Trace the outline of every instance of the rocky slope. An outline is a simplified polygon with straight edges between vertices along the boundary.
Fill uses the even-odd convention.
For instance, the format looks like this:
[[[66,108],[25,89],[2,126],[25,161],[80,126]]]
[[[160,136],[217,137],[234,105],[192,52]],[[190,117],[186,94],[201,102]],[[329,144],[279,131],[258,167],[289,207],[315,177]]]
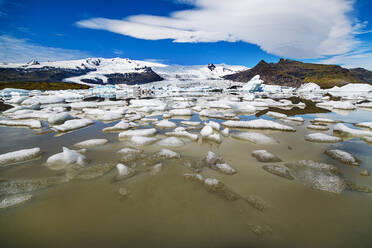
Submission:
[[[268,63],[262,60],[253,68],[233,74],[224,76],[225,79],[241,82],[247,82],[256,75],[260,75],[262,80],[267,84],[284,86],[297,87],[304,83],[313,82],[319,85],[323,88],[330,88],[334,86],[341,86],[350,83],[372,83],[372,72],[361,68],[352,69],[348,69],[335,65],[314,64],[285,59],[280,59],[279,63]]]

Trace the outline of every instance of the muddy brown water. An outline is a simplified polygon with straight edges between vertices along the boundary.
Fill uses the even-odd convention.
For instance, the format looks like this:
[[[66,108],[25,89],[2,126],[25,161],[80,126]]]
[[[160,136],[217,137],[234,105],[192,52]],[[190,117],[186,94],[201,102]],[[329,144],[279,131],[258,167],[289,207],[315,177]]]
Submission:
[[[372,147],[356,137],[336,144],[321,144],[304,141],[304,135],[314,132],[305,128],[312,116],[306,115],[306,124],[284,123],[296,127],[296,132],[249,130],[264,133],[278,140],[280,144],[258,145],[224,136],[222,144],[206,142],[202,143],[187,141],[184,147],[171,149],[181,154],[182,159],[165,161],[163,169],[157,174],[143,172],[125,180],[115,181],[115,170],[93,180],[75,180],[33,193],[33,200],[8,209],[0,209],[0,247],[10,248],[21,247],[228,247],[372,247],[372,237],[370,233],[372,225],[372,194],[345,191],[340,195],[308,188],[297,181],[291,181],[268,173],[261,168],[264,164],[255,160],[250,154],[253,150],[265,149],[280,157],[285,162],[307,159],[334,164],[340,168],[344,176],[364,185],[372,186],[371,177],[363,177],[358,174],[363,168],[372,171]],[[0,153],[39,146],[44,152],[41,158],[0,169],[0,178],[12,180],[56,176],[63,176],[64,171],[52,171],[44,165],[47,158],[61,150],[63,145],[72,149],[74,144],[83,140],[95,138],[108,138],[110,143],[102,147],[88,149],[86,156],[90,161],[89,166],[105,163],[117,163],[120,158],[115,152],[121,148],[130,146],[127,140],[119,140],[117,133],[102,133],[102,128],[114,125],[97,122],[92,126],[59,136],[48,132],[37,135],[39,131],[22,128],[0,127]],[[238,172],[233,175],[225,175],[206,168],[200,173],[206,177],[217,178],[233,191],[242,196],[254,196],[266,201],[267,208],[261,212],[242,200],[229,201],[207,190],[196,182],[186,181],[182,174],[192,172],[182,164],[187,160],[196,161],[202,159],[209,150],[216,152]],[[330,147],[336,147],[353,153],[363,161],[360,167],[352,167],[341,164],[327,157],[323,151]],[[333,114],[320,114],[316,116],[358,120],[368,119],[367,112],[357,113],[350,117]],[[162,149],[155,144],[143,148],[146,154],[151,154]],[[129,191],[128,196],[121,196],[117,191],[123,187]]]

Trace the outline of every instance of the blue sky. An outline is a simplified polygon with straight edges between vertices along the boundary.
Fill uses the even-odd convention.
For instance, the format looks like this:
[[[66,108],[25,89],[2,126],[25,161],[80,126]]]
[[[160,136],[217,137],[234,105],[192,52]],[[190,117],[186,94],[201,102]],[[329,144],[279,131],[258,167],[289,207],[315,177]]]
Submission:
[[[43,61],[50,60],[73,59],[89,57],[125,57],[142,60],[155,60],[169,64],[181,64],[185,65],[215,63],[240,64],[252,67],[261,59],[275,63],[281,57],[313,62],[338,64],[348,67],[364,67],[372,70],[372,1],[368,0],[351,1],[347,0],[314,0],[310,1],[290,0],[126,0],[85,1],[21,0],[0,0],[0,62],[24,62],[34,58]]]

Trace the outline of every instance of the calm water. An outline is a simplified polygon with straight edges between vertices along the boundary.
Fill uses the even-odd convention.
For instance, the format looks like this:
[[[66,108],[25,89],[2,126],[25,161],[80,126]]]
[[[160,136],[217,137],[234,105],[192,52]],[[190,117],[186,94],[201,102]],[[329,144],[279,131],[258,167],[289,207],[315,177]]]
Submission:
[[[198,247],[372,247],[372,194],[346,191],[339,195],[311,189],[296,181],[287,180],[268,173],[261,168],[263,164],[250,155],[253,150],[266,149],[277,155],[285,162],[307,159],[334,164],[340,168],[344,176],[366,186],[372,186],[372,178],[359,176],[360,171],[366,169],[372,172],[372,147],[357,138],[334,144],[311,143],[304,140],[304,135],[315,131],[306,129],[310,118],[325,117],[351,122],[370,121],[371,112],[357,110],[344,116],[334,113],[304,116],[306,124],[284,123],[296,128],[297,132],[257,131],[278,139],[280,144],[268,145],[258,145],[224,136],[222,144],[186,141],[184,148],[170,148],[180,153],[182,159],[165,161],[162,171],[155,175],[140,166],[136,168],[139,172],[133,177],[119,181],[115,181],[116,169],[99,178],[90,180],[75,180],[33,193],[33,199],[21,205],[0,211],[0,247]],[[97,122],[92,126],[59,136],[54,133],[38,134],[39,131],[22,128],[0,127],[0,153],[39,146],[43,151],[42,158],[0,169],[0,179],[23,179],[65,175],[63,171],[52,171],[44,165],[48,157],[61,151],[63,146],[71,148],[77,142],[94,138],[106,138],[110,142],[102,147],[88,149],[86,156],[90,161],[88,166],[110,163],[117,164],[120,158],[116,151],[130,145],[127,141],[118,139],[117,133],[103,133],[101,128],[114,125]],[[242,200],[228,201],[206,190],[202,185],[184,179],[183,174],[192,172],[182,164],[187,160],[196,161],[202,159],[209,150],[216,152],[238,171],[234,176],[225,175],[206,168],[202,171],[203,176],[217,178],[232,190],[242,196],[256,196],[265,201],[268,207],[263,211],[257,210]],[[363,161],[360,167],[349,167],[327,157],[323,151],[331,146],[353,153]],[[146,154],[151,154],[162,148],[156,145],[143,147]],[[123,186],[131,193],[124,197],[117,192]]]

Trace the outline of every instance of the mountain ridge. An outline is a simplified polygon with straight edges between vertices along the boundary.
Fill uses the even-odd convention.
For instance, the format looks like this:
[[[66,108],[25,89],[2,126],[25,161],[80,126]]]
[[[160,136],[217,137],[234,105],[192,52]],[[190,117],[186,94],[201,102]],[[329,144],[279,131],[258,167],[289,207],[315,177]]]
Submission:
[[[252,79],[256,75],[260,75],[261,79],[267,84],[294,87],[298,87],[305,83],[313,82],[324,88],[330,88],[336,86],[342,86],[349,83],[365,83],[372,84],[372,72],[362,68],[347,69],[337,65],[331,65],[308,63],[282,58],[276,63],[267,63],[266,61],[262,60],[254,67],[250,69],[233,74],[227,75],[223,77],[225,79],[240,82],[247,82]]]

